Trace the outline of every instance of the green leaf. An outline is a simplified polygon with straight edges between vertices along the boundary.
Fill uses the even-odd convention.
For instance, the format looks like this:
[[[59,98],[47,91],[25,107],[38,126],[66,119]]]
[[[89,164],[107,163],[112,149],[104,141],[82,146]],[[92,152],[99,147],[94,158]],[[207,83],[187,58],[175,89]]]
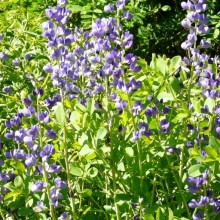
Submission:
[[[182,60],[181,56],[175,56],[171,59],[169,67],[170,74],[174,74],[176,70],[180,67],[181,60]]]
[[[188,175],[192,177],[196,177],[202,174],[205,170],[205,166],[201,164],[194,164],[196,165],[191,165],[193,166],[189,167],[188,171]]]
[[[82,125],[84,129],[89,121],[89,115],[86,111],[83,115]]]
[[[133,157],[134,155],[134,151],[132,147],[126,147],[125,150],[126,154],[130,157]]]
[[[220,33],[219,29],[215,29],[213,36],[215,40],[216,39],[218,38]]]
[[[220,154],[220,142],[216,137],[212,136],[210,136],[209,139],[209,145],[215,149],[218,153],[219,156]]]
[[[50,61],[50,60],[47,56],[41,55],[39,55],[35,57],[34,60],[40,60],[44,59]]]
[[[125,171],[125,167],[123,162],[120,162],[117,167],[117,170],[124,172]]]
[[[79,112],[75,111],[74,110],[71,114],[70,118],[70,122],[77,131],[81,130],[80,129],[80,126],[77,124],[80,124],[81,114]]]
[[[82,113],[86,112],[87,111],[86,107],[79,103],[75,105],[76,110],[78,110]]]
[[[70,173],[75,176],[78,176],[79,177],[83,175],[83,172],[81,168],[79,167],[73,166],[75,165],[70,165]]]
[[[23,163],[20,161],[16,161],[15,164],[16,169],[19,171],[24,172],[25,171],[25,167]]]
[[[162,92],[158,94],[157,99],[159,100],[163,99],[164,102],[170,101],[174,101],[174,98],[172,94],[170,93],[164,92]]]
[[[168,5],[164,5],[161,9],[163,11],[170,11],[171,9],[172,8]]]
[[[215,149],[210,146],[207,146],[206,149],[207,150],[205,150],[209,157],[211,157],[213,159],[217,159],[218,157],[218,155]]]
[[[157,129],[158,127],[158,125],[156,124],[158,124],[156,119],[152,119],[150,123],[149,124],[149,128],[152,129]]]
[[[82,197],[88,197],[92,195],[92,190],[88,189],[85,189],[82,191],[78,193],[81,194]]]
[[[5,201],[9,199],[12,201],[15,201],[17,197],[19,197],[21,193],[19,192],[21,191],[13,191],[15,192],[10,192],[5,195],[4,199]],[[13,200],[12,198],[13,196]]]
[[[189,112],[182,112],[178,113],[174,119],[171,121],[176,124],[178,122],[183,120],[184,119],[188,118],[189,116]]]
[[[156,219],[152,216],[154,215],[149,214],[145,214],[147,215],[144,215],[144,219],[147,220],[154,220]]]
[[[14,182],[15,187],[18,188],[19,188],[24,184],[22,178],[20,176],[16,176],[18,177],[15,177]]]
[[[168,66],[165,60],[161,58],[158,58],[156,61],[156,66],[161,73],[165,76],[168,71]]]
[[[213,99],[209,98],[207,98],[204,104],[205,107],[207,104],[209,111],[213,111],[212,110],[215,105],[215,101]]]
[[[85,10],[82,6],[78,5],[72,5],[69,7],[69,11],[70,10],[73,12],[80,12],[84,10]]]
[[[65,112],[63,106],[64,105],[60,102],[59,101],[55,107],[54,107],[56,119],[60,126],[64,126],[65,122],[66,118],[65,120]]]
[[[97,140],[103,140],[107,133],[108,132],[106,128],[103,127],[99,128],[99,129],[97,133]]]
[[[105,205],[103,206],[105,210],[109,213],[113,213],[111,212],[115,213],[113,211],[113,207],[109,205]]]
[[[175,93],[179,93],[180,91],[180,84],[179,80],[175,77],[171,77],[170,79],[170,83],[171,87]]]
[[[33,213],[32,209],[23,207],[21,208],[19,208],[18,213],[19,216],[28,216],[32,214]]]
[[[173,220],[174,218],[173,212],[170,207],[169,209],[168,207],[169,219],[169,220]]]
[[[87,103],[87,108],[89,115],[92,115],[95,110],[95,102],[93,98],[90,98]]]
[[[98,9],[93,10],[94,13],[99,13],[99,14],[103,13],[102,10]]]
[[[82,147],[79,153],[80,156],[84,156],[88,154],[91,154],[95,151],[92,149],[88,147],[90,146],[86,145]]]
[[[87,175],[92,178],[96,177],[98,173],[98,169],[95,167],[90,168],[87,172]]]
[[[5,185],[3,186],[11,191],[15,191],[16,188],[15,187],[13,183],[11,182],[7,182],[9,183],[3,184]]]

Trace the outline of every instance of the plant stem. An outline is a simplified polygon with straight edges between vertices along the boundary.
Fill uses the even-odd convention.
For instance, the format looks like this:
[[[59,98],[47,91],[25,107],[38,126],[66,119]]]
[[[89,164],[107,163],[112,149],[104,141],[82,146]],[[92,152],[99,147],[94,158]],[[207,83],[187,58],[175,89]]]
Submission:
[[[111,157],[111,165],[112,173],[113,187],[114,197],[114,201],[116,212],[116,214],[117,220],[120,220],[120,213],[119,208],[116,202],[117,191],[116,178],[115,166],[114,155],[114,150],[112,140],[113,140],[112,131],[111,121],[109,127],[108,125],[108,129],[110,136],[110,141]],[[110,77],[106,76],[106,80],[105,85],[106,83],[106,87],[107,105],[107,112],[109,120],[111,120],[110,110],[109,101],[109,78]]]
[[[2,220],[6,220],[6,218],[5,218],[1,208],[1,205],[0,208],[0,214],[2,218]]]
[[[191,217],[188,205],[187,204],[185,197],[182,191],[182,187],[180,182],[177,177],[174,170],[173,169],[171,164],[170,161],[169,157],[166,155],[166,158],[168,162],[169,166],[170,167],[174,177],[176,183],[179,191],[181,195],[183,202],[184,205],[187,212],[187,214],[189,218],[190,220],[191,218]]]
[[[155,174],[153,181],[153,186],[151,199],[150,203],[150,207],[152,207],[154,199],[154,195],[156,187],[156,177],[157,177]]]
[[[72,214],[73,220],[77,220],[78,218],[76,212],[74,198],[73,193],[71,187],[71,180],[70,169],[68,159],[68,153],[67,144],[67,140],[66,133],[67,135],[66,128],[66,123],[64,120],[63,131],[63,144],[65,165],[67,177],[67,181],[68,187],[70,194],[70,202]],[[64,95],[62,89],[61,91],[62,103],[64,112],[65,112]]]
[[[136,140],[137,147],[138,159],[138,163],[140,175],[140,191],[141,195],[143,191],[143,173],[142,164],[141,157],[142,151],[141,147],[138,140],[137,142]],[[132,113],[132,109],[130,97],[127,90],[126,89],[126,93],[128,102],[129,113],[130,112],[133,125],[133,128],[134,132],[137,132],[137,125],[135,121],[134,115]],[[127,80],[127,78],[125,74],[124,73],[124,78],[123,76],[125,83]]]
[[[142,165],[141,156],[142,150],[140,145],[138,141],[136,142],[137,144],[138,162],[139,169],[140,175],[140,192],[142,195],[143,189],[143,176]],[[131,115],[133,125],[133,129],[135,133],[137,130],[137,125],[135,121],[134,115],[132,113],[132,109],[130,97],[127,90],[126,91],[127,98],[128,102],[128,105],[129,111]],[[119,38],[121,34],[120,29],[120,12],[121,11],[117,10],[117,16],[116,14],[117,21],[117,25],[119,34]],[[123,64],[123,60],[125,52],[124,45],[122,41],[121,43],[121,47],[122,47],[121,51],[122,57],[122,62]],[[124,80],[126,84],[127,80],[128,82],[126,74],[123,75],[123,80]]]
[[[43,169],[43,173],[44,183],[45,181],[47,185],[46,188],[47,196],[49,201],[50,211],[50,213],[52,220],[56,220],[55,211],[53,205],[52,206],[51,202],[50,187],[47,174],[46,169],[45,162],[42,163]],[[42,151],[43,148],[43,140],[42,131],[41,122],[39,121],[39,142],[39,146]],[[37,95],[37,113],[38,121],[39,119],[40,111],[40,95]]]

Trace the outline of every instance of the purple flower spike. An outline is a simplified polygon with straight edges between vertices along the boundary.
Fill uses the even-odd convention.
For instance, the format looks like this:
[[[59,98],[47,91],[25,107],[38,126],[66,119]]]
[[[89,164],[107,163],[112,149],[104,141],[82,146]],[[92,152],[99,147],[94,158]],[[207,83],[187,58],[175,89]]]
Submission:
[[[194,209],[194,208],[198,207],[198,202],[194,199],[193,199],[188,203],[189,207]]]
[[[104,11],[107,13],[111,13],[114,9],[114,5],[110,3],[111,4],[109,4],[105,6],[104,7]]]
[[[132,20],[133,19],[133,15],[128,11],[125,11],[123,14],[124,18],[127,20]]]
[[[9,56],[4,52],[0,52],[0,59],[5,60],[7,60]]]
[[[0,151],[3,147],[3,143],[1,137],[0,140]]]
[[[181,24],[184,28],[190,28],[191,27],[191,23],[189,19],[186,19],[182,21]]]
[[[133,136],[131,140],[133,142],[134,142],[140,139],[142,135],[143,134],[139,131],[135,132],[133,132]]]
[[[43,161],[48,161],[49,157],[55,153],[55,149],[54,149],[53,145],[47,144],[47,146],[46,144],[43,150],[43,151],[40,152],[40,156],[41,156]]]
[[[43,67],[43,69],[46,73],[50,73],[53,72],[53,65],[51,63],[46,65]]]
[[[125,6],[125,1],[121,0],[120,0],[116,2],[116,6],[118,10],[124,10]]]
[[[27,155],[25,162],[26,166],[31,167],[32,167],[37,163],[37,159],[31,154],[32,155]]]
[[[12,64],[15,66],[19,66],[20,62],[21,61],[17,58],[16,57],[13,61],[12,59]]]
[[[34,90],[33,89],[32,94],[35,96],[40,95],[41,97],[44,93],[42,88],[39,88]]]
[[[45,112],[40,112],[39,116],[39,120],[45,123],[46,124],[50,122],[50,120],[48,112],[44,111]]]
[[[58,219],[59,220],[70,220],[71,219],[69,213],[67,212],[63,212],[65,213],[62,213]]]
[[[127,106],[127,102],[124,100],[118,99],[115,104],[115,106],[119,111],[123,111],[126,107]]]
[[[49,167],[48,172],[53,173],[57,173],[61,172],[62,168],[61,166],[56,164],[57,163],[54,163]]]
[[[67,183],[64,181],[62,181],[60,177],[57,177],[54,181],[55,184],[57,188],[62,189],[66,188],[67,187]]]
[[[68,4],[68,0],[58,0],[58,4],[61,5],[65,6],[66,5]]]
[[[193,220],[203,220],[204,216],[204,213],[201,211],[200,210],[197,214],[193,214]]]
[[[202,207],[209,203],[209,198],[206,196],[201,196],[199,203],[198,201],[198,206],[201,207]]]
[[[0,159],[0,166],[3,166],[4,162],[4,161]]]
[[[186,142],[187,147],[192,148],[194,145],[192,141],[187,141],[187,144]]]
[[[169,131],[170,126],[170,122],[165,119],[163,119],[162,121],[161,119],[160,125],[161,129],[161,133],[168,133]]]
[[[30,148],[33,147],[34,143],[32,136],[26,136],[23,138],[23,142],[29,146]]]
[[[24,150],[20,149],[15,149],[5,152],[5,157],[10,159],[11,158],[20,159],[24,159],[26,156],[26,154]]]
[[[42,201],[37,201],[37,206],[32,209],[36,212],[41,212],[47,209],[47,208]]]
[[[208,48],[212,45],[204,39],[202,39],[200,43],[200,46],[203,48]]]
[[[32,103],[31,97],[29,96],[25,98],[24,99],[23,101],[25,105],[30,106]]]
[[[25,57],[26,60],[30,60],[30,59],[32,56],[32,54],[26,54]]]
[[[52,129],[47,129],[46,134],[47,137],[53,139],[55,139],[57,137],[55,131]]]
[[[138,115],[141,111],[142,110],[146,107],[140,102],[142,101],[136,101],[133,106],[132,111],[134,115]]]
[[[3,34],[0,33],[0,41],[3,40],[4,37]]]
[[[40,181],[36,181],[34,185],[32,185],[31,190],[33,192],[41,192],[47,185],[47,183]]]
[[[5,134],[5,138],[9,139],[13,139],[15,135],[15,134],[11,129],[9,132]]]
[[[165,114],[169,113],[170,109],[170,107],[168,106],[164,106],[163,113],[164,114]]]
[[[10,86],[6,86],[2,89],[4,93],[5,92],[7,94],[11,94],[12,92],[12,88]]]
[[[145,115],[149,117],[156,115],[158,112],[157,108],[154,106],[155,107],[150,107],[145,111]]]

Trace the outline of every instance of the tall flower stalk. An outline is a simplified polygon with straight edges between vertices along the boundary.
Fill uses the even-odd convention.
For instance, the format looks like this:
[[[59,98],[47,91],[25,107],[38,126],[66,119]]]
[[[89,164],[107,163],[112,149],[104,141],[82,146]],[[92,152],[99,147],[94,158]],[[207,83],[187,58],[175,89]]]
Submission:
[[[78,219],[75,206],[74,196],[74,192],[73,185],[71,181],[70,166],[69,159],[68,161],[69,155],[67,145],[67,139],[66,122],[66,118],[64,119],[63,128],[63,146],[64,154],[65,164],[67,179],[67,183],[69,191],[70,203],[72,214],[73,220],[77,220]],[[65,105],[64,101],[65,99],[64,94],[61,88],[62,105],[65,113]]]
[[[46,162],[44,161],[42,161],[43,171],[43,175],[44,181],[46,184],[46,188],[47,196],[49,201],[49,205],[50,213],[52,220],[56,220],[56,217],[54,208],[51,201],[50,186],[50,184],[48,178],[48,174],[46,170]],[[42,128],[40,120],[38,125],[39,129],[39,147],[42,152],[43,149],[43,135]],[[41,113],[40,104],[40,99],[41,95],[39,94],[37,94],[37,115],[39,120],[39,118]],[[37,89],[36,89],[37,91],[39,90]]]

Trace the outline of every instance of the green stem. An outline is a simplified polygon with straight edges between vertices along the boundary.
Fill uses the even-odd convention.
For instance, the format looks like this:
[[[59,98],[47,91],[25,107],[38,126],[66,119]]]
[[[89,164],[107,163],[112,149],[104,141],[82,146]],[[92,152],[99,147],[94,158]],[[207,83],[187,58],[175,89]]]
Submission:
[[[142,163],[141,158],[142,150],[140,145],[138,141],[136,142],[137,144],[138,162],[139,169],[140,175],[140,192],[142,195],[143,189],[143,176]],[[135,132],[137,132],[137,125],[135,121],[134,115],[132,113],[132,109],[130,97],[127,90],[126,91],[127,98],[128,102],[128,105],[129,111],[131,115],[133,126],[134,133]],[[119,34],[119,38],[121,34],[120,31],[120,12],[121,11],[117,10],[117,16],[116,14],[117,21],[117,25]],[[124,46],[122,41],[121,44],[122,50],[121,48],[122,54],[122,62],[123,64],[123,59],[125,52]],[[128,81],[127,78],[126,74],[123,75],[123,79],[126,83]]]
[[[1,207],[0,205],[0,214],[2,218],[2,220],[6,220],[6,219],[3,214]]]
[[[64,121],[63,130],[63,143],[64,155],[65,165],[67,177],[67,183],[70,194],[70,202],[72,214],[73,220],[77,220],[78,218],[76,212],[74,198],[71,185],[71,177],[69,164],[71,164],[68,161],[68,153],[67,144],[67,140],[66,133],[67,135],[66,128],[66,124]],[[62,90],[61,89],[61,93],[63,108],[64,112],[65,112],[64,95]]]
[[[111,164],[112,173],[113,187],[114,197],[114,201],[116,212],[116,214],[117,220],[120,220],[120,213],[119,208],[116,202],[117,191],[116,178],[115,164],[114,155],[114,150],[112,140],[113,140],[112,131],[112,126],[110,125],[109,124],[108,128],[110,136],[110,142],[111,156],[111,160],[112,166]],[[110,111],[109,100],[109,78],[110,77],[106,76],[106,80],[105,85],[106,83],[106,89],[107,103],[107,112],[109,120],[111,119]]]
[[[45,181],[47,185],[46,188],[47,196],[49,201],[50,211],[50,213],[52,220],[56,220],[56,217],[54,208],[52,204],[51,203],[50,187],[47,174],[46,169],[45,162],[42,163],[43,167],[43,173],[44,183]],[[42,151],[43,148],[43,141],[42,130],[41,123],[39,120],[39,146]],[[41,96],[37,95],[37,114],[39,118],[40,112],[40,97]]]
[[[140,173],[140,191],[141,195],[143,191],[143,173],[142,164],[141,157],[142,151],[141,147],[139,143],[139,141],[136,142],[137,146],[138,160],[139,171]],[[132,109],[130,97],[127,91],[126,92],[128,103],[129,113],[130,111],[132,121],[133,127],[134,132],[137,132],[137,125],[135,121],[134,115],[132,113]],[[123,76],[125,82],[127,82],[127,78],[125,74],[124,77]]]
[[[169,157],[166,155],[166,158],[168,162],[169,166],[170,167],[174,177],[176,183],[179,191],[181,195],[183,202],[184,205],[188,216],[189,218],[190,220],[191,218],[191,217],[188,205],[187,204],[185,197],[182,191],[182,186],[178,178],[177,177],[176,173],[175,172],[172,167]]]
[[[167,204],[168,205],[166,206],[171,208],[171,206],[168,199],[167,194],[167,192],[164,186],[163,181],[160,181],[160,184],[164,193],[164,196]],[[165,182],[165,184],[166,184],[166,183]],[[169,191],[168,190],[168,192],[169,192]]]
[[[179,175],[181,182],[182,180],[183,174],[183,170],[184,162],[183,164],[184,156],[184,150],[182,146],[181,150],[180,159],[180,164]]]
[[[155,174],[153,181],[153,187],[151,199],[150,203],[150,207],[152,207],[154,199],[154,197],[156,186],[156,176]]]

